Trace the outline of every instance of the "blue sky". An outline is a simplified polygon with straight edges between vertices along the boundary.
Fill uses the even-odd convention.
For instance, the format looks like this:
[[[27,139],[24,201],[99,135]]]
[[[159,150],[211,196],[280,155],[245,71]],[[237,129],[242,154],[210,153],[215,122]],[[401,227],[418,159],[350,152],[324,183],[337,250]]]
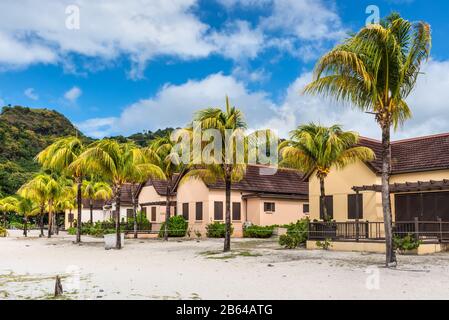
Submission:
[[[377,5],[382,17],[395,10],[410,20],[425,20],[431,24],[433,32],[432,58],[424,68],[425,72],[409,100],[415,117],[394,135],[399,138],[449,131],[449,118],[446,111],[449,98],[449,24],[447,20],[449,1],[399,0],[367,1],[361,0],[203,0],[101,1],[3,0],[0,5],[0,103],[54,109],[63,113],[88,135],[99,137],[184,125],[196,109],[223,104],[225,95],[229,95],[233,103],[245,112],[250,128],[270,127],[284,136],[299,123],[313,121],[325,124],[339,123],[366,136],[379,138],[379,131],[371,116],[317,98],[300,95],[301,88],[310,80],[310,73],[317,58],[351,31],[355,31],[364,25],[367,17],[366,8],[370,5]],[[65,11],[70,4],[79,8],[80,28],[66,28],[67,19],[77,16]]]

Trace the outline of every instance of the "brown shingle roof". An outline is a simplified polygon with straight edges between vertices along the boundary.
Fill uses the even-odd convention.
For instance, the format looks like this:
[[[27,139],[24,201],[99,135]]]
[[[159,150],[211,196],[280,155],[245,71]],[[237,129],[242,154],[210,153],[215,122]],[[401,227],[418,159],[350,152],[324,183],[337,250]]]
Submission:
[[[96,210],[102,210],[104,205],[106,204],[106,201],[104,200],[93,200],[93,209]],[[84,209],[90,209],[90,201],[87,199],[83,198],[82,200],[82,204]]]
[[[308,195],[308,182],[304,180],[304,175],[294,170],[286,169],[277,169],[277,172],[270,168],[261,166],[248,165],[245,176],[241,181],[232,184],[232,189],[234,190],[259,193],[282,194],[299,194]],[[216,183],[207,184],[209,188],[216,189],[224,189],[225,187],[224,181],[218,180]]]
[[[167,192],[167,180],[163,180],[149,179],[145,184],[145,186],[153,186],[158,194],[164,196],[166,196]],[[173,176],[173,182],[171,185],[173,186],[179,177],[178,173]],[[176,193],[172,193],[173,196]]]
[[[405,173],[410,172],[449,169],[449,132],[444,134],[434,135],[395,141],[391,142],[392,160],[392,174]],[[360,144],[371,148],[376,153],[376,160],[368,163],[376,173],[380,173],[382,161],[381,146],[381,142],[373,139],[361,138]]]

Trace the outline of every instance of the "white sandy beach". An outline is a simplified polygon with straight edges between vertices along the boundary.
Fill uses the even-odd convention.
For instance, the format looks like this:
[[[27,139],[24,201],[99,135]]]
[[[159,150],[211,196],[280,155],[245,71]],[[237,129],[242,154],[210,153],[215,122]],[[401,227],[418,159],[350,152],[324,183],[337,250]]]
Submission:
[[[255,240],[233,239],[233,258],[222,258],[223,254],[216,254],[222,249],[222,240],[186,240],[182,241],[172,240],[167,243],[157,240],[126,240],[125,248],[119,251],[113,250],[105,251],[101,239],[85,237],[82,246],[73,244],[74,237],[63,234],[51,239],[36,237],[36,231],[27,239],[22,237],[19,231],[12,231],[9,238],[0,238],[0,299],[51,299],[54,288],[54,277],[60,274],[65,292],[64,299],[369,299],[445,299],[449,297],[449,254],[439,254],[431,256],[400,256],[398,269],[386,269],[382,267],[384,256],[376,254],[346,253],[325,251],[281,250],[274,240]],[[376,288],[376,269],[379,275],[378,288]]]

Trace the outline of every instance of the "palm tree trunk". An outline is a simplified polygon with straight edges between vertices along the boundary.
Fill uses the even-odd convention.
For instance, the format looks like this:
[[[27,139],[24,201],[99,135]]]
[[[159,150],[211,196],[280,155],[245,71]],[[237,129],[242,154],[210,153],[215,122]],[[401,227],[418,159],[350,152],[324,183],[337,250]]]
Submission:
[[[90,223],[93,224],[93,200],[91,199],[89,199],[90,213]]]
[[[51,238],[52,232],[53,222],[52,207],[52,206],[49,202],[48,223],[48,238]]]
[[[385,231],[386,251],[386,265],[388,266],[396,264],[396,257],[394,252],[393,243],[392,220],[392,216],[390,194],[390,187],[389,183],[391,170],[391,157],[390,134],[390,125],[382,125],[382,175],[381,179],[382,183],[381,191],[382,193],[382,201],[384,224]]]
[[[137,239],[138,237],[138,233],[137,228],[138,230],[137,217],[137,206],[134,189],[134,187],[132,184],[131,189],[132,196],[133,210],[133,215],[134,221],[133,225],[134,231],[134,238]]]
[[[226,173],[225,182],[225,200],[226,204],[225,221],[225,237],[224,248],[224,252],[227,252],[231,250],[231,214],[230,210],[231,192],[231,178],[230,174]]]
[[[78,178],[77,181],[77,228],[76,239],[76,243],[80,243],[81,241],[82,218],[82,182],[80,178]]]
[[[320,177],[319,179],[320,183],[320,204],[323,211],[323,220],[327,222],[328,220],[328,212],[325,199],[326,199],[325,190],[324,177]]]
[[[24,218],[24,227],[23,234],[26,238],[27,236],[27,224],[28,218],[27,220],[27,216],[25,213]]]
[[[164,241],[168,241],[168,228],[170,216],[170,191],[171,189],[168,181],[167,185],[166,194],[166,211],[165,216],[164,235]]]
[[[40,215],[40,233],[39,237],[43,237],[44,235],[44,208],[45,207],[41,206]]]
[[[117,186],[116,191],[116,249],[121,249],[121,241],[120,222],[120,208],[121,202],[120,204],[121,192],[121,186]]]

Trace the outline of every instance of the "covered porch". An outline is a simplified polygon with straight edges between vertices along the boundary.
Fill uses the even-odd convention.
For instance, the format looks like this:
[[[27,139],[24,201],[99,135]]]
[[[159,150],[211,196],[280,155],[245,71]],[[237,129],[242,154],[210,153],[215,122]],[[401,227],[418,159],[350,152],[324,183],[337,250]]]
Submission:
[[[400,236],[412,235],[423,243],[449,243],[449,179],[399,183],[390,184],[390,193],[394,195],[393,231],[395,236]],[[359,218],[354,221],[336,222],[311,222],[309,226],[309,240],[318,240],[329,239],[333,241],[362,242],[385,242],[384,221],[365,221]],[[381,192],[381,185],[364,185],[362,186],[355,186],[351,189],[356,193],[357,200],[362,192]],[[356,217],[361,217],[360,212],[361,201],[354,201]]]

